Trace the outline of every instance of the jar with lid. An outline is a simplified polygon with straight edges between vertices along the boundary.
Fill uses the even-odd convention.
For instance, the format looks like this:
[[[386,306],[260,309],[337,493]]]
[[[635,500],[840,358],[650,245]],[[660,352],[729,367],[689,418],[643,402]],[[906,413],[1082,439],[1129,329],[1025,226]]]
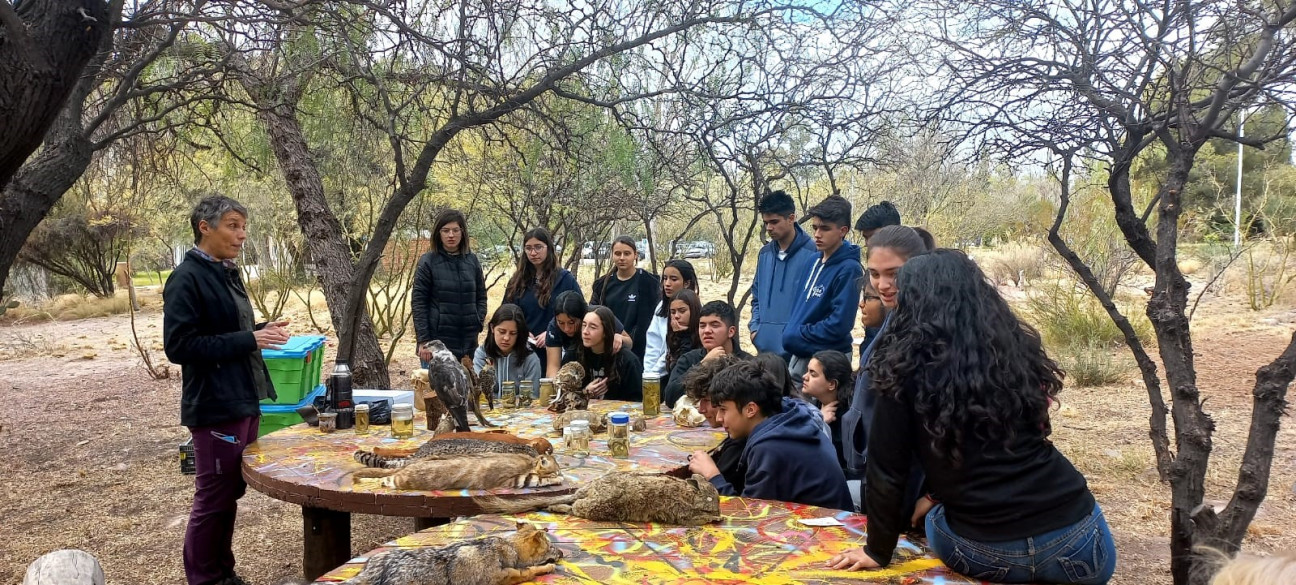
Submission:
[[[619,412],[614,412],[609,415],[609,424],[607,444],[612,457],[617,458],[628,458],[630,442],[629,437],[629,426],[630,418],[627,413]]]
[[[644,374],[642,381],[642,409],[645,417],[650,417],[660,415],[661,392],[660,376],[656,374]]]
[[[538,404],[541,408],[547,407],[553,399],[554,387],[552,378],[541,378],[540,381]]]
[[[571,455],[579,458],[583,458],[589,456],[589,447],[592,434],[589,427],[589,422],[585,420],[574,420],[571,425],[572,436],[568,443],[568,448]]]
[[[411,404],[401,403],[392,406],[391,419],[391,437],[398,439],[403,439],[413,437],[413,407]]]
[[[501,383],[500,401],[503,408],[508,409],[516,408],[517,404],[517,398],[516,383],[510,380],[506,380]]]
[[[528,408],[532,405],[533,398],[532,394],[535,388],[533,380],[529,379],[523,379],[520,382],[516,392],[517,398],[517,405],[521,408]]]
[[[355,425],[355,433],[358,435],[365,435],[369,433],[369,415],[370,407],[368,403],[359,403],[354,407]]]

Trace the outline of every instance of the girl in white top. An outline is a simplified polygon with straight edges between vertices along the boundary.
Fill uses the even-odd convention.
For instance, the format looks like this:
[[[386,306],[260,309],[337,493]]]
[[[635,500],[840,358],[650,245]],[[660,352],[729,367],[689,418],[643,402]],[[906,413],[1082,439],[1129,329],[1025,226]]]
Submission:
[[[663,377],[669,373],[667,362],[668,351],[667,336],[670,330],[669,324],[670,316],[670,300],[676,292],[687,288],[697,294],[698,288],[696,273],[691,263],[683,259],[675,259],[667,262],[661,274],[662,292],[661,299],[654,312],[654,316],[647,333],[647,342],[644,359],[643,374]]]

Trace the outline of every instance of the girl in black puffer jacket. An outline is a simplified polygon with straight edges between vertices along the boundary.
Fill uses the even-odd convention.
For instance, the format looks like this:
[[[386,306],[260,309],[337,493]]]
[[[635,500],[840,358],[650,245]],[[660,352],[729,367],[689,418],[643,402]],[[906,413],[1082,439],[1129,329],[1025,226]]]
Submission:
[[[412,309],[420,360],[425,367],[431,355],[422,345],[434,339],[442,341],[457,358],[471,357],[476,349],[486,316],[487,297],[483,271],[479,260],[469,249],[469,236],[464,215],[458,210],[448,209],[438,214],[432,234],[432,249],[420,259],[413,282]]]

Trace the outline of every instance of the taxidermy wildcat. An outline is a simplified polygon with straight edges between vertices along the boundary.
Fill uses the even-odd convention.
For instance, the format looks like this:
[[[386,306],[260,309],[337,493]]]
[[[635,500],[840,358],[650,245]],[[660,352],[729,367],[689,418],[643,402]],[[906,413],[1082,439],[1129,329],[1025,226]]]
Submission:
[[[551,497],[531,497],[508,499],[491,496],[474,496],[474,502],[486,513],[520,513],[537,509],[543,509],[597,521],[638,522],[652,522],[680,525],[702,525],[720,520],[720,497],[716,488],[701,475],[693,475],[689,480],[658,474],[636,474],[614,473],[600,477],[581,487],[573,494]]]
[[[463,489],[482,489],[540,487],[562,483],[559,465],[552,455],[535,456],[513,453],[490,453],[439,459],[422,459],[413,461],[397,469],[362,469],[352,474],[353,479],[382,478],[381,485],[388,488],[403,490],[429,491]]]
[[[455,432],[447,432],[443,434],[435,434],[428,442],[458,439],[468,439],[472,440],[510,443],[529,446],[538,454],[553,454],[553,446],[547,439],[541,438],[524,439],[512,434],[497,430],[495,431],[459,433]],[[416,448],[397,446],[376,446],[372,449],[374,454],[387,458],[403,459],[412,457],[425,447],[429,449],[440,449],[440,447],[429,447],[426,443]],[[495,452],[511,452],[496,448]]]
[[[361,572],[354,577],[335,585],[512,585],[530,581],[541,575],[553,572],[557,561],[563,557],[562,551],[553,545],[547,533],[525,523],[519,523],[517,531],[511,535],[483,537],[434,548],[395,549],[379,553],[369,558]],[[305,585],[306,581],[296,581],[301,585]]]
[[[589,399],[586,394],[584,382],[585,370],[582,365],[577,362],[569,362],[561,367],[553,382],[557,394],[548,407],[550,411],[560,413],[570,410],[584,410],[588,408]]]
[[[354,459],[367,467],[395,469],[405,466],[414,461],[424,459],[440,459],[488,453],[510,453],[527,455],[534,457],[538,455],[535,448],[527,444],[464,438],[454,439],[433,439],[425,443],[414,452],[406,457],[387,457],[370,451],[358,450],[353,453]]]

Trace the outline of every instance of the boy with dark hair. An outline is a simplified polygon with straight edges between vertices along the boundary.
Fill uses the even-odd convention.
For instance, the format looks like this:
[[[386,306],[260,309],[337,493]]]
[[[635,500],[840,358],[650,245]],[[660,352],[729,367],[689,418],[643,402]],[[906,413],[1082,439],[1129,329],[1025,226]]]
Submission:
[[[810,358],[820,350],[834,350],[849,354],[851,350],[852,331],[856,318],[860,293],[858,283],[863,274],[859,247],[844,239],[849,231],[851,209],[850,202],[834,194],[808,210],[807,215],[811,217],[814,243],[821,255],[802,277],[802,286],[792,308],[788,324],[783,333],[783,346],[792,356],[788,368],[798,389]]]
[[[782,396],[782,390],[771,371],[755,360],[743,360],[714,375],[710,385],[710,397],[717,415],[732,440],[747,440],[738,465],[743,471],[745,485],[739,491],[726,479],[707,452],[695,451],[689,458],[691,471],[708,478],[722,495],[738,496],[790,502],[853,511],[853,502],[830,438],[823,433],[807,403]]]
[[[724,301],[710,301],[701,308],[698,332],[702,347],[688,352],[680,357],[671,371],[670,381],[663,393],[663,403],[670,407],[684,394],[684,376],[695,366],[705,361],[713,360],[726,355],[742,358],[753,357],[741,349],[737,335],[737,319],[736,312],[730,304]]]
[[[698,412],[704,416],[708,424],[713,428],[722,426],[722,422],[717,419],[715,406],[711,404],[710,386],[714,376],[739,360],[737,356],[725,355],[712,360],[702,362],[688,372],[683,382],[685,395],[697,405]],[[746,440],[727,437],[720,445],[708,452],[721,474],[734,488],[736,492],[741,493],[746,482],[740,464],[741,456],[746,444]]]
[[[889,201],[884,201],[869,207],[859,218],[855,224],[855,229],[859,231],[866,245],[869,237],[878,230],[884,227],[894,225],[901,225],[901,217],[895,206]]]
[[[752,342],[758,352],[766,352],[778,355],[786,361],[792,356],[783,348],[782,333],[788,322],[790,312],[799,291],[800,278],[814,261],[816,253],[812,239],[797,223],[793,199],[781,190],[768,193],[759,202],[758,209],[770,241],[759,251],[756,271],[751,290],[752,312],[749,327]]]

